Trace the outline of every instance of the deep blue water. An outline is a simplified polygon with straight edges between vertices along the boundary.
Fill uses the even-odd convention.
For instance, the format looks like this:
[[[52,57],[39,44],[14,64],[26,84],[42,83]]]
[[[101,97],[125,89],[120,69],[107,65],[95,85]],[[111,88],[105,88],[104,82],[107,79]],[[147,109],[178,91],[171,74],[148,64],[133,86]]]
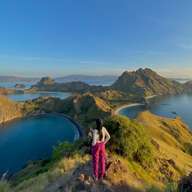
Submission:
[[[44,159],[51,156],[52,151],[53,147],[60,141],[74,141],[75,137],[78,137],[78,133],[76,125],[71,122],[71,121],[60,115],[41,115],[43,116],[33,117],[26,119],[10,122],[12,123],[6,124],[4,128],[0,129],[0,175],[5,172],[9,170],[9,174],[17,171],[27,164],[28,161],[35,160]]]
[[[192,127],[192,95],[189,95],[185,94],[187,95],[182,95],[163,97],[159,97],[151,99],[150,105],[151,106],[147,109],[154,113],[158,115],[168,117],[175,118],[177,115],[181,117],[184,121],[184,122],[188,124],[191,129]],[[119,113],[123,115],[125,115],[131,118],[135,118],[139,112],[145,111],[146,109],[144,106],[140,105],[141,106],[136,106],[128,108],[122,109]]]
[[[18,101],[23,101],[30,100],[43,96],[48,96],[57,97],[61,99],[64,99],[70,96],[71,94],[72,93],[64,92],[36,92],[38,93],[33,93],[17,94],[7,95],[11,100]]]

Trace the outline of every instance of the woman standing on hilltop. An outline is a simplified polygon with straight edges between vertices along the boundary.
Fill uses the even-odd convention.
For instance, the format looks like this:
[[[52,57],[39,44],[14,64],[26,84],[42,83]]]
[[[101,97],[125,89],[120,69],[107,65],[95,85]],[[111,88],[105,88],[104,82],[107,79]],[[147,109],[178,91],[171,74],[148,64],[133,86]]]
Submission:
[[[105,146],[108,141],[109,141],[110,137],[110,135],[107,130],[103,125],[103,121],[100,119],[96,119],[96,127],[95,129],[91,129],[91,131],[89,135],[92,137],[92,152],[93,170],[93,174],[96,181],[99,179],[103,179],[104,175],[105,177],[106,155]]]

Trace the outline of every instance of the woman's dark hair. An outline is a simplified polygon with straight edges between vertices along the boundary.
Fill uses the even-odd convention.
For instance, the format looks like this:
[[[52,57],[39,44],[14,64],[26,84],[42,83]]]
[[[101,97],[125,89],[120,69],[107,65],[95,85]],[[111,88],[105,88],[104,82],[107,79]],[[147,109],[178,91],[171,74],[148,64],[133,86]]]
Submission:
[[[100,137],[101,138],[102,137],[102,133],[103,121],[103,120],[99,118],[95,120],[96,126],[97,131],[98,130]]]

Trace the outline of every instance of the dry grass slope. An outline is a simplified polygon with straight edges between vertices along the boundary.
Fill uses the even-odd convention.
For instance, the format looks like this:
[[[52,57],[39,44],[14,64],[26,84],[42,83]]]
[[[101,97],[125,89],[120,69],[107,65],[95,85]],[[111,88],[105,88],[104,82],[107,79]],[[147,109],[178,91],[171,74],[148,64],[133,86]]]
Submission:
[[[192,156],[186,153],[184,148],[185,142],[191,143],[192,145],[192,135],[187,125],[184,124],[180,118],[172,119],[157,116],[148,112],[143,112],[137,117],[137,121],[144,125],[145,128],[151,137],[152,141],[155,143],[157,150],[157,154],[159,161],[159,166],[162,166],[166,161],[172,164],[172,171],[171,169],[173,179],[178,180],[181,175],[182,177],[182,174],[187,174],[192,171]],[[162,171],[163,173],[162,167],[159,167]]]
[[[4,122],[6,122],[23,116],[22,108],[22,104],[16,103],[10,100],[6,97],[4,96],[0,96],[0,124]]]

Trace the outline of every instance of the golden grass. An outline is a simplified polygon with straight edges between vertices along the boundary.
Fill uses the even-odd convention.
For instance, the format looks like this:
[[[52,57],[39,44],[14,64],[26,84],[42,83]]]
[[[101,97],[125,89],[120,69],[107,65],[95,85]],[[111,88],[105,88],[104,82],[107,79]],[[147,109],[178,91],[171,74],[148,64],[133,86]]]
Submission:
[[[8,98],[4,96],[0,96],[0,123],[5,122],[11,120],[15,118],[18,118],[23,116],[22,108],[22,104],[18,103],[15,102],[8,99]]]
[[[175,163],[177,167],[180,171],[179,172],[187,173],[192,171],[192,156],[183,152],[183,144],[186,142],[192,143],[192,135],[189,130],[188,126],[184,124],[180,118],[173,119],[162,117],[157,116],[148,112],[143,112],[137,117],[137,121],[142,124],[143,124],[145,128],[148,132],[152,139],[156,141],[158,143],[159,147],[159,151],[155,152],[158,157],[159,158],[163,158],[169,160],[169,159],[174,160]],[[179,138],[175,137],[174,132],[170,129],[176,130],[178,134],[179,133],[178,137]]]

